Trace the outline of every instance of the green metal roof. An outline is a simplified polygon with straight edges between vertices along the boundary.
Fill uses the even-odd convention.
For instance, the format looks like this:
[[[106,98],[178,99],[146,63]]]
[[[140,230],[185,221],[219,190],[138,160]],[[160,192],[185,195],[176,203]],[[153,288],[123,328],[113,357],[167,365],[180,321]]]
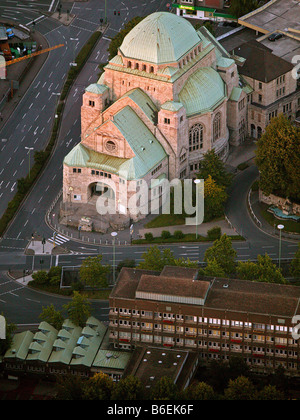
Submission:
[[[4,358],[16,358],[21,360],[25,360],[27,356],[29,347],[32,341],[34,335],[31,331],[27,331],[14,335],[12,345],[10,349],[6,352]]]
[[[85,90],[87,92],[93,93],[96,94],[101,94],[105,92],[108,88],[106,85],[94,83],[94,84],[89,85]]]
[[[104,350],[100,349],[97,354],[94,361],[92,366],[95,367],[102,369],[105,368],[120,370],[125,370],[126,367],[132,355],[131,353],[118,351]]]
[[[236,63],[235,62],[233,59],[226,58],[224,57],[220,57],[218,61],[217,60],[217,65],[218,67],[227,68]]]
[[[243,90],[239,87],[233,87],[230,97],[231,102],[232,101],[236,101],[235,102],[239,101],[242,91]]]
[[[157,107],[147,94],[141,89],[140,88],[136,88],[132,90],[123,95],[120,99],[127,97],[131,98],[133,102],[137,104],[139,107],[149,119],[153,122],[156,118],[156,114],[158,111]]]
[[[135,155],[132,159],[128,159],[120,158],[96,152],[88,149],[81,143],[74,147],[70,153],[65,157],[64,162],[67,166],[76,167],[86,167],[103,170],[120,176],[129,180],[138,179],[142,178],[164,159],[168,156],[161,145],[149,129],[132,109],[128,105],[116,114],[112,122],[118,129],[125,138]]]
[[[167,12],[157,12],[148,16],[133,28],[125,38],[120,48],[121,53],[126,57],[157,64],[173,63],[178,61],[191,49],[200,42],[199,37],[192,24],[178,16]]]
[[[184,105],[188,116],[199,114],[211,111],[223,101],[226,97],[226,91],[224,82],[219,74],[213,69],[209,67],[205,67],[198,70],[193,74],[190,77],[179,94],[179,99]]]
[[[170,111],[175,112],[179,111],[183,106],[184,105],[180,102],[168,101],[163,104],[162,103],[161,109]]]

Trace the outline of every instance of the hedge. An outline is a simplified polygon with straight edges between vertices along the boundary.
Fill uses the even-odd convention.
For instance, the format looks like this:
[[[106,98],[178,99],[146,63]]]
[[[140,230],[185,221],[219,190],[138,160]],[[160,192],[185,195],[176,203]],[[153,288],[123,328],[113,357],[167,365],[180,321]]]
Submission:
[[[83,67],[102,34],[103,33],[97,31],[91,36],[89,40],[81,50],[76,59],[77,66],[71,68],[69,72],[61,94],[60,101],[56,111],[57,117],[54,122],[51,135],[47,145],[44,150],[35,152],[34,157],[34,164],[30,171],[30,178],[29,174],[24,178],[19,179],[17,182],[18,187],[17,192],[12,200],[8,204],[7,208],[0,220],[0,235],[2,237],[9,223],[13,218],[19,209],[23,201],[41,172],[48,160],[54,148],[61,118],[64,106],[63,100],[64,101],[68,93],[71,86]]]

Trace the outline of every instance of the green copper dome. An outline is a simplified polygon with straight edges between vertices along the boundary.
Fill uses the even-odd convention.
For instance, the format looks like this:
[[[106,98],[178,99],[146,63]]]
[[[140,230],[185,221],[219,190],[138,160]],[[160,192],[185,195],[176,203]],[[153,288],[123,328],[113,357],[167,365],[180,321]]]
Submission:
[[[195,46],[201,42],[199,36],[191,24],[186,20],[173,14],[165,12],[158,12],[150,15],[144,19],[136,26],[135,26],[125,38],[120,48],[121,53],[126,57],[155,64],[161,64],[178,62],[183,56]]]
[[[226,97],[226,91],[225,84],[220,75],[213,69],[209,67],[205,67],[197,70],[194,74],[191,75],[180,92],[179,95],[179,99],[186,109],[187,116],[208,112],[214,110]]]

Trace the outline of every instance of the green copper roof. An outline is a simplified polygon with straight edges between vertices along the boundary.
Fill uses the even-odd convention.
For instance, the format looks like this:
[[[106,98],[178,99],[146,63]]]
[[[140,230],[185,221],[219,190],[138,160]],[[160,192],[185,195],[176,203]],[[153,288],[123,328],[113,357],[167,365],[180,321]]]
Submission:
[[[93,367],[96,367],[101,369],[105,368],[121,370],[125,370],[126,367],[132,355],[131,353],[118,351],[104,350],[100,349],[97,354],[93,363]]]
[[[233,87],[230,97],[231,102],[232,101],[236,101],[235,102],[239,101],[242,91],[243,90],[239,87]]]
[[[73,148],[69,154],[65,157],[64,162],[67,166],[76,167],[87,167],[97,169],[116,174],[129,180],[142,178],[164,159],[168,156],[161,145],[149,129],[132,109],[128,105],[115,115],[112,122],[118,129],[125,138],[135,155],[132,159],[128,159],[120,158],[96,152],[87,148],[80,143]]]
[[[108,89],[108,87],[104,85],[95,83],[88,86],[85,90],[87,92],[93,93],[96,94],[100,94],[104,93],[104,91]]]
[[[148,95],[141,89],[137,88],[130,91],[123,95],[121,99],[125,97],[127,97],[131,98],[133,102],[137,104],[139,107],[152,122],[156,119],[156,114],[158,111],[157,107],[155,105]]]
[[[168,101],[163,104],[162,103],[161,109],[170,111],[175,112],[176,112],[182,108],[183,106],[183,104],[179,102],[169,101]]]
[[[213,110],[217,106],[226,98],[225,84],[220,75],[213,69],[209,67],[205,67],[198,70],[193,74],[190,77],[179,94],[179,99],[184,105],[188,116],[196,114],[199,114]]]
[[[21,333],[14,335],[13,340],[11,347],[5,354],[4,358],[16,358],[21,360],[25,360],[27,356],[29,347],[32,341],[34,335],[31,331],[26,331]]]
[[[231,66],[231,65],[236,63],[235,62],[233,59],[226,58],[224,57],[220,57],[218,61],[217,60],[217,65],[218,67],[227,68]]]
[[[156,64],[172,63],[177,61],[196,45],[200,43],[200,38],[190,22],[180,17],[167,12],[156,12],[143,19],[139,24],[135,26],[125,38],[120,48],[120,50],[124,56],[131,58]]]

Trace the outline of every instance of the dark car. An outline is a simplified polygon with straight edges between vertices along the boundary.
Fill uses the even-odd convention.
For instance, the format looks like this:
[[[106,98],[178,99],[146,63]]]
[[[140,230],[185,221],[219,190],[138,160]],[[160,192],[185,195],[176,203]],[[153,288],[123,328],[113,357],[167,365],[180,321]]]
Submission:
[[[275,33],[271,34],[268,38],[268,40],[273,42],[277,40],[278,39],[282,38],[284,36],[280,33]]]

